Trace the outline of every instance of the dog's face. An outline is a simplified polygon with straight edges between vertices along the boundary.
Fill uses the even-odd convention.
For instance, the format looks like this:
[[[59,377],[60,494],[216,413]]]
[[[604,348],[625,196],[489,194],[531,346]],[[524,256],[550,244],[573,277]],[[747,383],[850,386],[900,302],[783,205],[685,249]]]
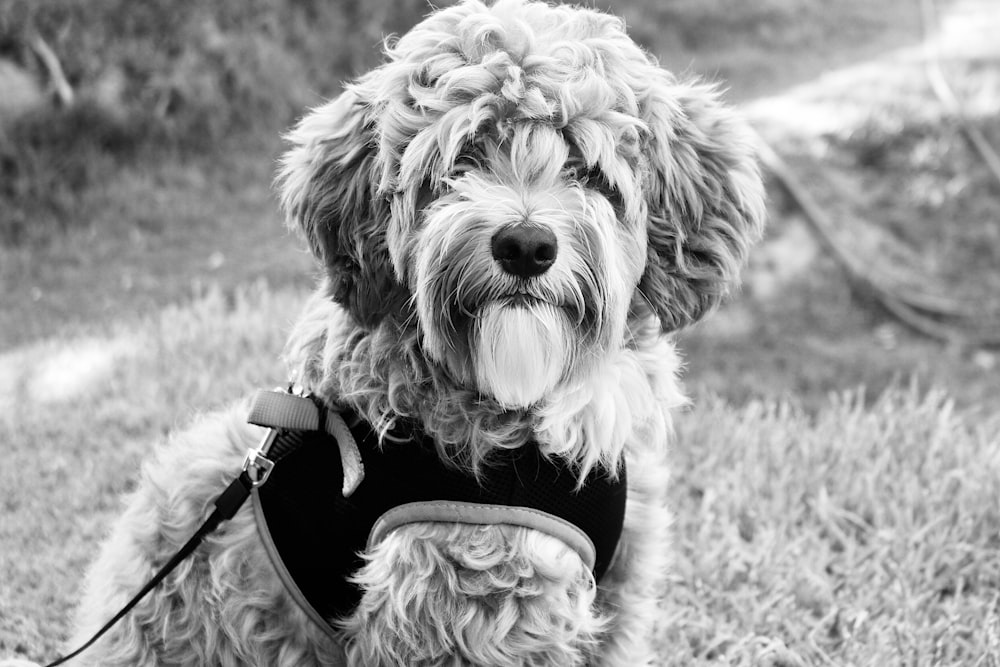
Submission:
[[[663,331],[677,330],[708,312],[735,282],[749,244],[759,233],[763,215],[762,192],[749,134],[707,87],[678,83],[628,38],[619,20],[592,10],[501,0],[490,8],[471,1],[432,14],[388,49],[389,61],[349,87],[339,98],[309,114],[292,133],[280,177],[282,201],[291,222],[303,230],[331,278],[332,294],[362,326],[375,327],[386,320],[419,328],[424,354],[461,384],[478,389],[508,407],[530,406],[559,384],[577,376],[609,352],[628,344],[630,328],[655,315]]]

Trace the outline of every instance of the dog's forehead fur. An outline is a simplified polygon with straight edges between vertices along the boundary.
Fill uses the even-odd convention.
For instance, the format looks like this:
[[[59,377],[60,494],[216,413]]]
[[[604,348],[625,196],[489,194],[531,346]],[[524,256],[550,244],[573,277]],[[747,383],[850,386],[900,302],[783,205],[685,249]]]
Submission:
[[[640,158],[639,137],[647,129],[640,117],[640,100],[653,78],[664,75],[626,35],[620,19],[594,11],[502,0],[491,8],[469,2],[434,14],[405,35],[388,52],[390,61],[361,83],[378,112],[374,114],[383,169],[381,189],[388,191],[418,187],[429,175],[443,179],[459,158],[488,144],[504,147],[504,154],[518,166],[520,180],[529,181],[554,167],[560,168],[572,152],[587,166],[599,165],[613,186],[629,189],[633,169]]]

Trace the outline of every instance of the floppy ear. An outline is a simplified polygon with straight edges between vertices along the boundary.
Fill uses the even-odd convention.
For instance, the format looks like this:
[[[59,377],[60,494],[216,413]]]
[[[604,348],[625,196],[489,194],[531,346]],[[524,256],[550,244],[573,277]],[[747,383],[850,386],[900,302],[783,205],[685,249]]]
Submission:
[[[292,145],[282,158],[277,181],[282,204],[289,226],[303,231],[313,253],[325,266],[333,299],[344,306],[358,322],[372,328],[388,314],[400,309],[408,297],[407,290],[395,279],[386,243],[389,208],[387,198],[378,192],[375,172],[377,149],[373,136],[374,112],[355,88],[349,88],[334,100],[311,111],[285,138]]]
[[[756,161],[752,131],[719,101],[717,91],[711,86],[678,83],[664,78],[651,87],[641,110],[651,133],[648,154],[653,174],[646,198],[649,212],[647,265],[639,287],[659,319],[663,332],[678,330],[704,317],[739,281],[739,274],[749,248],[761,235],[764,219],[763,187]]]

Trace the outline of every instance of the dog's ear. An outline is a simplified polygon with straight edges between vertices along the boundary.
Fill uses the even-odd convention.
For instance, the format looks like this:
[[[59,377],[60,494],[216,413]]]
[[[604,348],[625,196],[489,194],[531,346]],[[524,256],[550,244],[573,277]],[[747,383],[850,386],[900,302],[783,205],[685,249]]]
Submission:
[[[311,111],[285,138],[292,145],[282,158],[277,180],[281,203],[289,225],[303,232],[314,255],[324,264],[333,299],[344,306],[359,323],[371,328],[391,312],[398,311],[409,297],[394,275],[386,242],[389,208],[387,198],[379,192],[376,171],[376,141],[373,136],[374,111],[357,89],[349,88],[337,98]]]
[[[702,318],[736,285],[750,245],[760,238],[764,219],[763,187],[756,161],[754,136],[748,126],[719,101],[717,91],[710,86],[664,79],[652,84],[641,108],[650,133],[647,151],[652,172],[648,190],[648,262],[640,282],[641,293],[656,313],[664,332],[677,330]]]

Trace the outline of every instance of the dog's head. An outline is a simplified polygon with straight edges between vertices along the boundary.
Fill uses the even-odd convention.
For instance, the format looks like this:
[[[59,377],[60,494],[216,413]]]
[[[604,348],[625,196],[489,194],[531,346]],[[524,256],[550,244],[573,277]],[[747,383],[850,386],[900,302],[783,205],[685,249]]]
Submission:
[[[387,49],[388,62],[347,87],[337,99],[310,112],[288,136],[292,146],[284,158],[279,179],[282,203],[291,224],[301,229],[329,275],[332,295],[362,327],[374,328],[386,321],[418,328],[424,355],[463,385],[473,387],[511,408],[529,405],[609,352],[628,344],[630,328],[655,315],[663,332],[676,330],[701,318],[735,285],[749,245],[759,234],[763,217],[762,188],[749,131],[719,101],[712,87],[676,81],[627,37],[621,20],[595,11],[514,0],[500,0],[490,8],[472,0],[431,15]]]

